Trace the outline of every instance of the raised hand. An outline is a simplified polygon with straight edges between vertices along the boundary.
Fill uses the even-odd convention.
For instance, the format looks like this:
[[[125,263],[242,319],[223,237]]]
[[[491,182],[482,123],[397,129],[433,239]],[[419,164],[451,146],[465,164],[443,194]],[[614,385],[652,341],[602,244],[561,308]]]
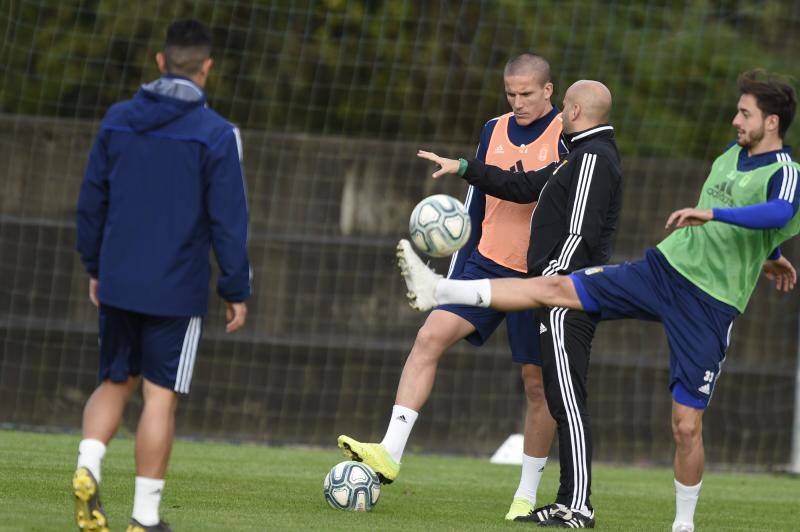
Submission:
[[[440,168],[432,174],[432,178],[438,178],[447,174],[457,174],[460,164],[458,159],[450,159],[441,157],[434,153],[422,150],[419,150],[417,154],[418,157],[431,161],[437,164]]]

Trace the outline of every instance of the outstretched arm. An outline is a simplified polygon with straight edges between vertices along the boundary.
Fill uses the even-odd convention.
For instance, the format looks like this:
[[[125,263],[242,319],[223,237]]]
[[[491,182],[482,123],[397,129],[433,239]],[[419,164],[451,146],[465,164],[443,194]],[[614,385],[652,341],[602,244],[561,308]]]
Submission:
[[[460,175],[472,185],[485,193],[501,199],[518,203],[529,203],[537,201],[542,190],[558,164],[552,163],[540,169],[522,173],[509,171],[474,160],[468,161],[464,159],[450,159],[438,156],[436,153],[419,150],[417,155],[421,158],[431,161],[439,165],[439,169],[431,175],[436,178],[450,174]]]
[[[700,225],[713,220],[752,229],[776,229],[784,227],[793,216],[795,212],[791,203],[781,199],[774,199],[764,203],[740,207],[706,209],[686,208],[673,212],[670,216],[666,225],[667,229],[674,225],[677,228]]]
[[[676,211],[671,214],[666,225],[667,230],[673,225],[677,228],[701,225],[712,220],[752,229],[778,229],[784,227],[793,217],[800,206],[800,196],[796,189],[797,173],[793,166],[784,166],[773,174],[770,179],[766,202],[739,207],[706,209],[687,208]]]

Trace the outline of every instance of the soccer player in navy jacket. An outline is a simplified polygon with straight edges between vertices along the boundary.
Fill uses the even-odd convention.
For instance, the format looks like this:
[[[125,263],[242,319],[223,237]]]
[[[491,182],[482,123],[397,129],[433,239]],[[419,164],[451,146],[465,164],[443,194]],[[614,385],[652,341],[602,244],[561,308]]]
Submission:
[[[248,220],[240,135],[236,127],[207,107],[204,87],[212,64],[210,31],[195,20],[178,20],[168,28],[165,50],[155,55],[162,78],[142,86],[134,98],[113,105],[103,119],[87,165],[77,208],[77,247],[90,278],[89,298],[99,308],[99,385],[86,404],[83,416],[83,433],[73,485],[76,504],[75,517],[80,530],[109,530],[98,492],[105,448],[118,428],[126,404],[139,381],[143,380],[144,405],[136,436],[136,479],[134,505],[128,532],[170,530],[160,518],[159,505],[174,432],[174,417],[178,396],[189,392],[204,315],[208,312],[209,250],[213,246],[220,272],[216,290],[227,306],[227,332],[234,332],[244,325],[247,311],[245,301],[251,294],[251,272],[246,248]]]

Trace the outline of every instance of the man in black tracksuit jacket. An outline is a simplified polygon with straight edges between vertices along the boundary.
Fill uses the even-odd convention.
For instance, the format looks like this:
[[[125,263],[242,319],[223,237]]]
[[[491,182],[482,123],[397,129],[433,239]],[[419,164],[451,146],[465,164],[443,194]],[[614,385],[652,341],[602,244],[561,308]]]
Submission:
[[[613,136],[613,127],[607,124],[611,103],[610,91],[600,83],[584,80],[573,84],[565,95],[563,111],[564,137],[570,152],[567,158],[535,171],[517,173],[486,165],[478,161],[451,160],[419,154],[443,166],[435,176],[455,172],[454,163],[458,165],[457,173],[482,192],[506,200],[522,203],[538,201],[531,220],[531,238],[527,257],[529,276],[563,275],[586,267],[608,263],[621,204],[622,190],[620,158]],[[587,380],[590,348],[596,324],[595,320],[584,312],[559,308],[539,309],[541,350],[546,397],[551,414],[557,420],[561,469],[560,486],[556,503],[563,506],[549,505],[535,511],[530,519],[554,527],[582,528],[594,525],[594,513],[589,500],[591,479],[591,435],[587,401]]]

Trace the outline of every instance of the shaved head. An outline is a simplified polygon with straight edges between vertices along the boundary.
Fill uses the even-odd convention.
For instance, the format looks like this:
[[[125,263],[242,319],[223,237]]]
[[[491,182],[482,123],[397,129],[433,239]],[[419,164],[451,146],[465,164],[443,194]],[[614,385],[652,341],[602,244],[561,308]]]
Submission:
[[[612,96],[610,90],[602,83],[592,80],[579,80],[570,86],[564,96],[564,130],[569,133],[586,129],[609,122],[612,104]]]
[[[581,106],[585,118],[601,123],[607,122],[609,117],[612,103],[612,98],[610,90],[603,84],[597,81],[591,80],[579,80],[568,88],[567,93],[573,101]]]
[[[504,70],[504,77],[519,76],[533,76],[543,85],[551,81],[550,76],[550,66],[547,60],[537,54],[529,53],[524,53],[508,61]]]

